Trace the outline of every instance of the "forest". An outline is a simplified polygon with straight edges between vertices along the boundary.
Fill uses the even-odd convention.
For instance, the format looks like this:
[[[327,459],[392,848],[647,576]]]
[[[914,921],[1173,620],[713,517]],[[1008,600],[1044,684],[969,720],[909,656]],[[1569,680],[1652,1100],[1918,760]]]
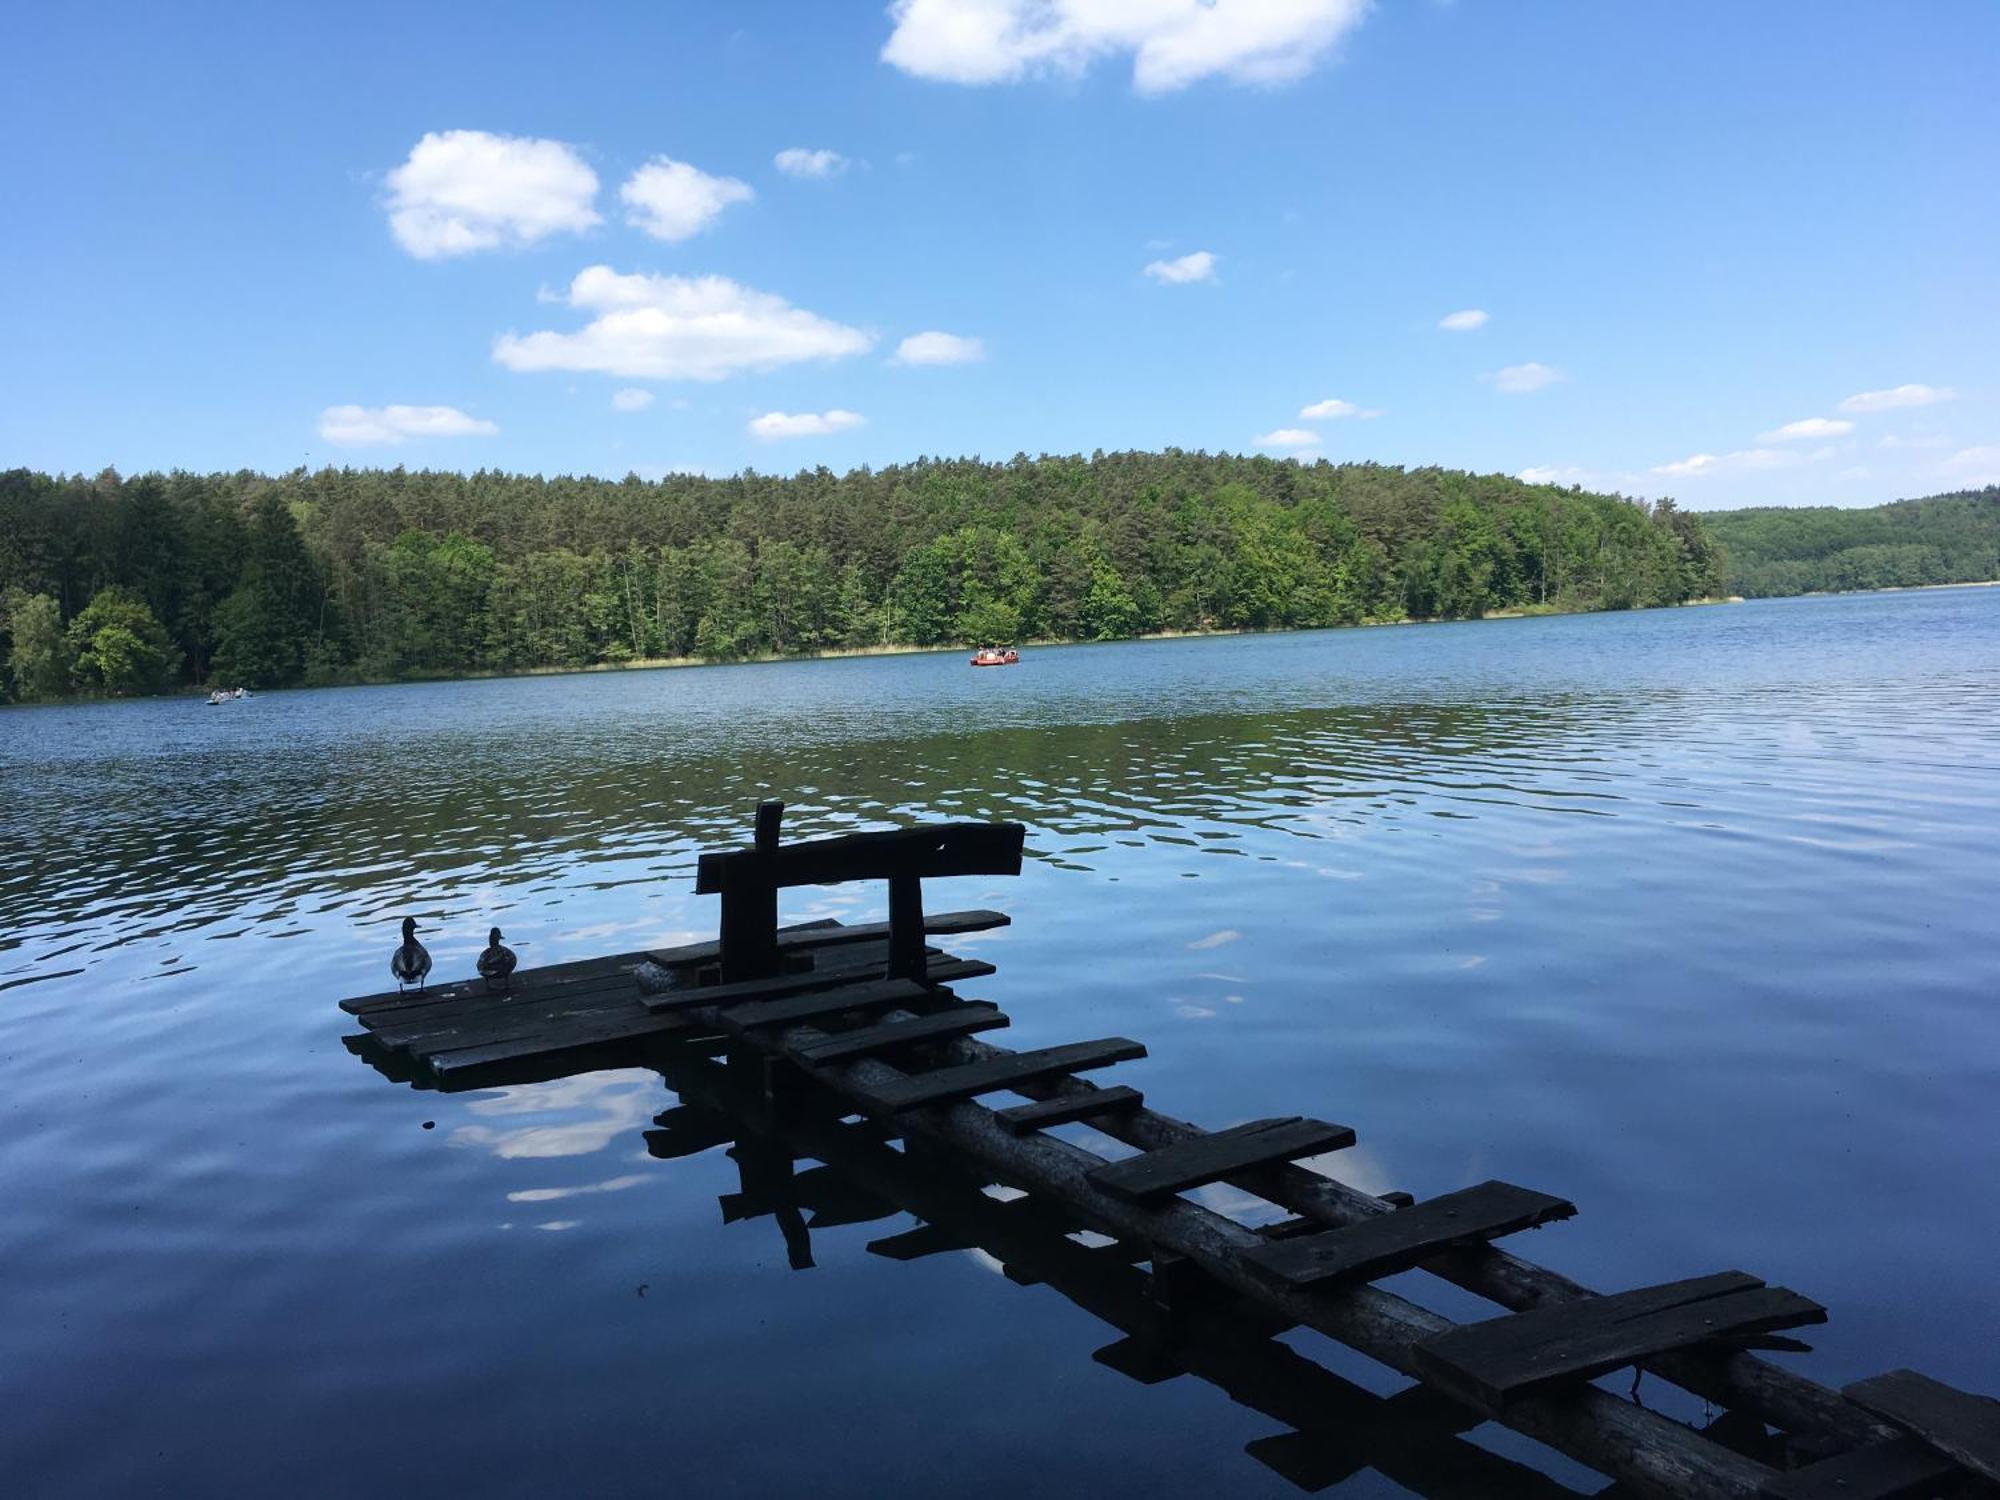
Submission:
[[[1711,537],[1726,549],[1729,592],[1749,597],[2000,580],[2000,486],[1854,509],[1827,507],[1769,507],[1705,513],[1702,518]]]
[[[876,470],[642,480],[345,468],[261,473],[64,476],[17,470],[0,474],[0,691],[17,700],[168,692],[192,686],[317,685],[679,659],[725,660],[887,646],[1119,638],[1169,631],[1302,628],[1529,610],[1602,610],[1671,605],[1721,592],[1723,558],[1700,520],[1674,506],[1452,471],[1167,451],[991,461],[926,459]]]

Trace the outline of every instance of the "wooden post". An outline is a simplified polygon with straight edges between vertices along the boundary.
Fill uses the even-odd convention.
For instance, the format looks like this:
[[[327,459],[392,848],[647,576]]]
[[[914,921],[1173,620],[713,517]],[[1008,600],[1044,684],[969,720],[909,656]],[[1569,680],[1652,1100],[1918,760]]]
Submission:
[[[891,978],[909,978],[922,981],[926,975],[925,935],[921,877],[915,874],[893,875],[889,881],[889,915],[890,931],[887,976]]]
[[[721,981],[727,983],[767,977],[777,972],[777,893],[775,868],[784,803],[767,799],[757,807],[754,845],[756,861],[731,866],[723,884],[720,930]]]

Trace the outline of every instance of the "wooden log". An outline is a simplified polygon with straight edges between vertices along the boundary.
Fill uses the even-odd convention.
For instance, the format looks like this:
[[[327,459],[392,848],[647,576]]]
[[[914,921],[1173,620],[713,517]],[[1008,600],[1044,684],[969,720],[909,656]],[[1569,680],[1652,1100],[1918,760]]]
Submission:
[[[890,930],[888,922],[844,924],[834,919],[820,919],[779,928],[776,943],[781,954],[806,952],[865,941],[887,940]],[[1011,918],[1002,912],[984,909],[970,909],[925,916],[924,931],[933,936],[986,931],[1011,925]],[[649,951],[645,956],[662,967],[676,968],[712,962],[719,958],[720,946],[716,939]]]
[[[1764,1493],[1768,1500],[1926,1500],[1951,1491],[1966,1477],[1964,1469],[1917,1438],[1906,1436],[1860,1448],[1776,1475],[1766,1483]]]
[[[857,1097],[875,1113],[892,1114],[1012,1088],[1017,1084],[1146,1057],[1145,1046],[1126,1038],[1115,1037],[1008,1054],[988,1061],[943,1068],[912,1076],[901,1076],[879,1087],[856,1090]]]
[[[1966,1467],[1991,1480],[2000,1481],[2000,1400],[1957,1389],[1906,1368],[1844,1386],[1843,1393],[1848,1399],[1912,1433]]]
[[[921,879],[965,875],[1018,875],[1026,830],[1018,823],[947,823],[863,833],[784,845],[777,853],[770,872],[778,888],[910,875]],[[695,890],[698,895],[723,892],[730,873],[756,861],[755,850],[734,850],[700,855]]]
[[[1575,1215],[1575,1206],[1564,1200],[1497,1181],[1490,1181],[1395,1213],[1304,1237],[1280,1240],[1248,1255],[1248,1263],[1261,1274],[1298,1286],[1376,1279],[1414,1267],[1442,1250],[1470,1242],[1480,1242]]]
[[[1123,1084],[1109,1087],[1090,1087],[1088,1091],[995,1111],[996,1120],[1008,1133],[1020,1134],[1092,1118],[1108,1111],[1137,1108],[1144,1099],[1141,1092]]]
[[[1092,1170],[1091,1181],[1101,1190],[1130,1202],[1166,1197],[1263,1166],[1353,1145],[1357,1137],[1350,1127],[1294,1116],[1255,1121],[1190,1139]]]
[[[888,1054],[906,1047],[1007,1027],[1011,1020],[990,1003],[974,1001],[906,1021],[891,1021],[840,1033],[823,1042],[786,1049],[797,1061],[810,1066],[850,1060],[864,1056]]]
[[[1465,1326],[1419,1345],[1414,1354],[1422,1377],[1456,1398],[1495,1413],[1518,1396],[1556,1384],[1581,1382],[1654,1354],[1727,1334],[1790,1327],[1825,1321],[1825,1309],[1788,1289],[1768,1286],[1746,1273],[1731,1271],[1520,1313]]]

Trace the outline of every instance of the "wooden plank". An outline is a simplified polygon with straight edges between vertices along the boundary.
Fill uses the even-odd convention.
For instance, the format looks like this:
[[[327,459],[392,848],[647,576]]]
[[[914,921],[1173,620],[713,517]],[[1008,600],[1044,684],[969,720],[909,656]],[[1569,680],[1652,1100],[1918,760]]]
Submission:
[[[937,1041],[1007,1027],[1011,1020],[988,1002],[970,1002],[914,1019],[889,1021],[838,1034],[822,1041],[785,1049],[800,1062],[816,1066],[887,1053],[906,1046]]]
[[[595,1019],[589,1024],[507,1038],[468,1047],[441,1049],[422,1058],[440,1078],[478,1068],[569,1050],[638,1041],[660,1036],[704,1034],[704,1029],[691,1023],[687,1017],[651,1015],[635,1010],[631,1013]]]
[[[1143,1102],[1143,1093],[1122,1084],[1104,1088],[1094,1088],[1088,1092],[1062,1095],[1049,1099],[996,1111],[995,1118],[1002,1128],[1016,1135],[1086,1119],[1113,1110],[1136,1108]]]
[[[2000,1400],[1955,1388],[1905,1368],[1845,1386],[1841,1394],[1860,1406],[1917,1435],[1933,1447],[1989,1479],[2000,1480]]]
[[[1147,1056],[1143,1045],[1126,1038],[1114,1037],[1033,1050],[946,1068],[865,1087],[847,1084],[848,1090],[878,1113],[899,1113],[924,1106],[956,1101],[1037,1081]]]
[[[716,1024],[733,1035],[741,1036],[758,1029],[817,1021],[855,1011],[878,1010],[897,1005],[937,1004],[942,995],[933,986],[906,979],[874,979],[851,983],[835,989],[769,1001],[735,1005],[717,1013]],[[970,960],[953,960],[949,971],[955,977],[981,977],[992,969]]]
[[[656,1012],[710,1008],[740,1001],[775,998],[882,975],[886,970],[887,944],[873,943],[862,946],[817,954],[812,968],[751,980],[698,986],[643,995],[645,1007]]]
[[[1573,1203],[1499,1181],[1490,1181],[1405,1209],[1316,1234],[1279,1240],[1246,1256],[1246,1263],[1261,1275],[1277,1282],[1303,1287],[1335,1282],[1373,1280],[1413,1267],[1444,1249],[1488,1240],[1575,1215]]]
[[[1352,1145],[1357,1137],[1350,1127],[1299,1117],[1283,1117],[1247,1123],[1187,1140],[1089,1171],[1086,1176],[1101,1190],[1132,1203],[1165,1197],[1261,1167]]]
[[[1412,1353],[1419,1376],[1455,1397],[1492,1413],[1512,1399],[1559,1382],[1583,1381],[1656,1354],[1693,1345],[1726,1334],[1762,1331],[1825,1321],[1825,1308],[1795,1293],[1736,1270],[1713,1275],[1540,1308],[1464,1326],[1417,1344]]]
[[[489,994],[482,979],[475,975],[463,979],[430,984],[424,991],[385,991],[338,1001],[339,1007],[349,1014],[364,1017],[374,1013],[475,998]],[[561,983],[625,971],[644,954],[634,954],[603,956],[520,970],[512,977],[517,985],[533,980],[539,983]]]
[[[1872,1444],[1780,1474],[1765,1482],[1761,1493],[1770,1500],[1924,1500],[1948,1492],[1967,1477],[1959,1466],[1917,1438],[1907,1436],[1882,1443]]]
[[[821,919],[780,928],[777,934],[777,946],[782,953],[795,953],[865,941],[887,940],[891,925],[886,922],[844,924],[834,919]],[[984,931],[1009,926],[1012,919],[1004,913],[985,909],[971,909],[925,916],[925,933],[935,936]],[[713,962],[720,957],[720,941],[710,940],[651,951],[644,955],[656,964],[671,968]]]
[[[963,822],[861,833],[781,846],[769,864],[774,884],[780,888],[910,875],[921,879],[962,875],[1018,875],[1026,830],[1019,823],[981,823]],[[754,866],[759,856],[753,848],[700,855],[697,867],[696,894],[715,894],[723,891],[728,871]]]

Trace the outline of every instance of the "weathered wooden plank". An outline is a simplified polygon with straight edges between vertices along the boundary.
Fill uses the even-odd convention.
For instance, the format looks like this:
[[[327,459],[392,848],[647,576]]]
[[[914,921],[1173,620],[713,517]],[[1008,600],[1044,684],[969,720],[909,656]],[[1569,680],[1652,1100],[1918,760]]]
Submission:
[[[1933,1447],[1989,1479],[2000,1480],[2000,1401],[1953,1387],[1905,1368],[1842,1387],[1844,1397],[1918,1436]]]
[[[1065,1095],[996,1111],[995,1118],[1002,1128],[1017,1136],[1032,1130],[1052,1128],[1115,1110],[1137,1108],[1143,1101],[1143,1093],[1121,1084],[1081,1094]]]
[[[1143,1045],[1127,1038],[1115,1037],[1008,1054],[1002,1057],[954,1066],[865,1087],[846,1080],[847,1089],[878,1113],[898,1113],[924,1106],[970,1098],[1031,1082],[1147,1056]]]
[[[797,1060],[808,1065],[822,1065],[891,1052],[902,1047],[1003,1028],[1011,1024],[1009,1018],[988,1002],[970,1002],[914,1019],[890,1021],[832,1035],[828,1040],[785,1049]]]
[[[1440,1251],[1467,1243],[1477,1243],[1575,1215],[1573,1203],[1499,1181],[1489,1181],[1394,1213],[1308,1236],[1280,1240],[1247,1255],[1246,1262],[1261,1275],[1296,1286],[1377,1279],[1415,1266]]]
[[[1779,1475],[1765,1482],[1762,1493],[1770,1500],[1923,1500],[1950,1491],[1966,1474],[1958,1465],[1917,1438],[1908,1436],[1855,1449]]]
[[[1513,1398],[1557,1382],[1586,1380],[1654,1354],[1695,1344],[1726,1334],[1762,1331],[1825,1321],[1825,1308],[1788,1289],[1770,1286],[1738,1270],[1541,1308],[1462,1327],[1417,1345],[1413,1356],[1423,1378],[1461,1400],[1496,1413]]]
[[[441,1078],[500,1063],[586,1047],[596,1047],[679,1034],[697,1036],[705,1031],[682,1015],[650,1015],[635,1009],[631,1014],[595,1018],[588,1024],[578,1024],[461,1048],[450,1048],[423,1055],[423,1060]]]
[[[341,1000],[338,1007],[349,1014],[361,1017],[379,1013],[489,996],[482,978],[471,974],[463,979],[435,982],[423,990],[387,991]],[[518,985],[532,980],[540,984],[559,984],[627,971],[644,954],[621,954],[589,958],[517,971],[512,980]]]
[[[880,1010],[896,1005],[936,1004],[940,993],[931,985],[908,979],[870,979],[804,995],[733,1006],[717,1013],[717,1025],[735,1036],[774,1026],[796,1024],[840,1015],[853,1010]],[[939,970],[942,975],[954,978],[981,977],[992,972],[991,967],[968,960],[953,960]]]
[[[1356,1136],[1350,1127],[1294,1116],[1255,1121],[1194,1138],[1125,1160],[1095,1168],[1088,1174],[1093,1184],[1103,1191],[1127,1201],[1137,1202],[1169,1196],[1256,1168],[1353,1145]]]
[[[848,835],[781,846],[768,865],[774,885],[780,888],[902,876],[928,878],[967,875],[1018,875],[1026,830],[1018,823],[949,823]],[[697,868],[696,894],[714,894],[723,890],[728,870],[753,867],[759,856],[755,850],[741,849],[700,855]]]
[[[799,953],[867,941],[884,941],[890,934],[889,922],[844,924],[835,919],[820,919],[779,928],[776,942],[781,953]],[[926,915],[923,928],[928,935],[948,935],[983,931],[1009,926],[1012,918],[1003,913],[982,908]],[[720,941],[711,940],[650,951],[645,956],[656,964],[670,968],[713,962],[720,958]]]
[[[885,973],[887,958],[887,943],[877,942],[815,953],[813,967],[754,979],[676,989],[642,996],[646,1008],[658,1012],[706,1008],[747,1000],[761,1000],[809,991]]]

